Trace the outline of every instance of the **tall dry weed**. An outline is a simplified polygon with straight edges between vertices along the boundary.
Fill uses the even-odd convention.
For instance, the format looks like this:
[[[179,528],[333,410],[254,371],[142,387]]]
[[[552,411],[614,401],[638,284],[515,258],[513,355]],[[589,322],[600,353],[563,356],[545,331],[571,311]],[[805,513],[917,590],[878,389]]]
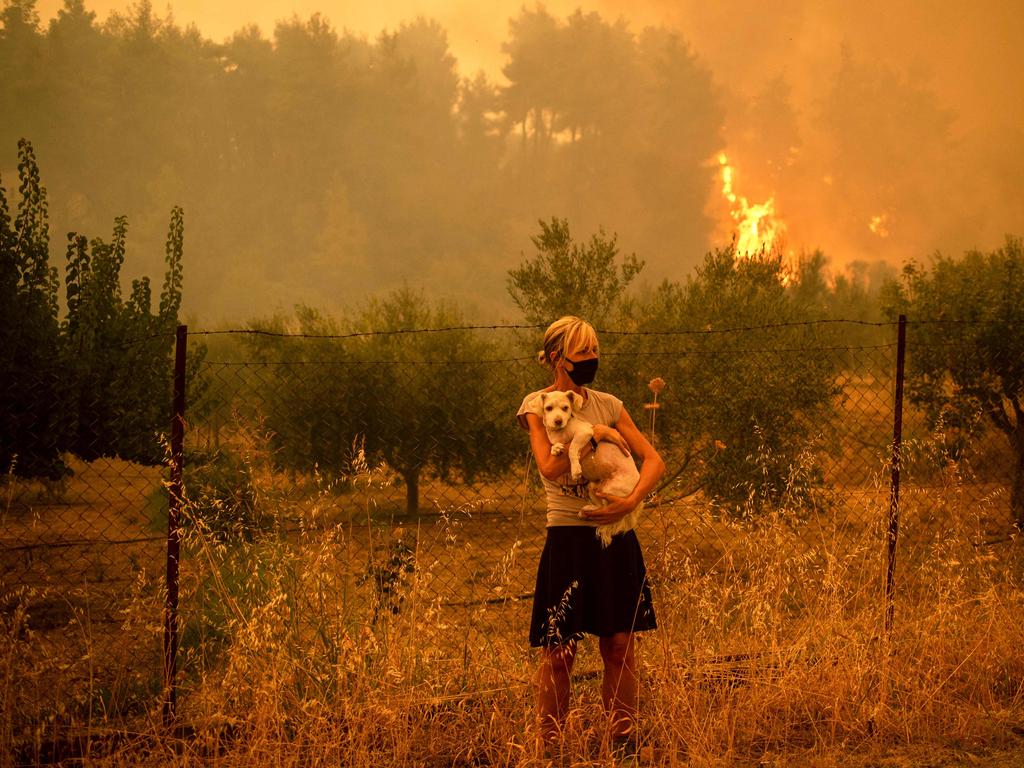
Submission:
[[[1005,499],[998,491],[979,502],[962,491],[963,478],[951,466],[939,487],[905,495],[892,632],[885,632],[885,498],[883,481],[864,525],[839,501],[806,507],[804,490],[765,511],[760,499],[746,515],[727,514],[699,497],[652,508],[640,531],[654,588],[659,628],[640,640],[642,691],[637,734],[642,762],[653,765],[843,764],[906,748],[1010,749],[1024,720],[1024,598],[1020,544],[1014,539],[993,542],[989,525]],[[392,476],[385,467],[369,467],[355,447],[349,477],[317,480],[315,491],[296,503],[271,465],[257,457],[250,473],[262,514],[275,521],[263,535],[227,540],[196,521],[183,533],[179,722],[188,726],[184,737],[161,728],[157,696],[148,711],[128,719],[133,736],[94,763],[206,765],[538,765],[531,679],[536,661],[525,645],[530,602],[520,594],[537,562],[536,528],[521,523],[494,533],[481,501],[441,507],[439,515],[400,525],[382,524],[372,505]],[[608,764],[596,642],[580,643],[573,700],[560,748],[566,765]],[[17,690],[25,651],[35,640],[15,611],[5,615],[0,656],[5,714],[20,705]],[[134,607],[124,612],[124,629],[159,639],[153,588],[140,582]],[[4,741],[14,738],[6,715]]]

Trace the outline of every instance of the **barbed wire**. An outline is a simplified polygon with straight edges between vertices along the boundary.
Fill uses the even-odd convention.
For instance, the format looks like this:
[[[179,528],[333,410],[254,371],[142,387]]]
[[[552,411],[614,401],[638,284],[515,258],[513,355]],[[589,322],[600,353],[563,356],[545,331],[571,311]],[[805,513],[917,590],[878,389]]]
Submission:
[[[359,366],[392,365],[400,361],[403,365],[441,366],[454,365],[475,365],[517,363],[537,363],[535,356],[470,360],[316,360],[288,361],[203,361],[202,366],[218,367],[323,366]],[[727,348],[714,350],[715,354],[758,354],[812,352],[863,352],[895,348],[896,342],[886,344],[854,346],[812,346],[769,348]],[[694,349],[641,351],[605,351],[601,353],[601,358],[644,357],[678,357],[693,354],[706,354],[708,350]]]
[[[361,331],[333,334],[317,334],[270,331],[259,329],[238,329],[189,331],[189,335],[202,335],[206,336],[221,335],[255,335],[282,338],[329,339],[340,340],[363,337],[405,335],[477,330],[534,330],[546,328],[542,325],[510,324],[493,324],[491,325],[464,325],[435,328],[402,329],[383,331],[379,330]]]
[[[478,330],[543,330],[548,326],[541,324],[493,324],[489,325],[464,325],[433,328],[357,331],[333,334],[292,333],[257,329],[233,329],[190,332],[190,335],[257,335],[270,337],[327,340],[341,340],[354,338],[435,333]],[[721,328],[682,329],[672,330],[624,330],[596,327],[598,335],[623,336],[655,336],[706,335],[809,326],[847,324],[874,327],[888,327],[896,325],[896,321],[883,322],[837,319],[822,319],[807,321],[793,321]]]
[[[541,324],[468,324],[444,327],[357,331],[329,334],[296,333],[256,329],[189,330],[189,336],[243,335],[287,339],[330,340],[345,340],[359,338],[401,336],[467,331],[496,330],[543,330],[548,326]],[[703,336],[804,327],[848,325],[872,328],[889,328],[897,326],[897,321],[874,321],[843,319],[839,318],[781,322],[719,328],[659,330],[630,330],[610,328],[594,328],[599,335],[626,337],[692,336]],[[907,325],[991,325],[991,320],[967,319],[908,319]],[[107,348],[119,348],[158,339],[174,338],[174,331],[169,331],[106,345]],[[1014,328],[1018,324],[1011,322],[1007,326]]]
[[[534,357],[520,357],[516,358],[465,360],[339,360],[285,361],[244,361],[240,362],[218,361],[203,361],[202,367],[212,366],[227,367],[241,367],[252,366],[256,367],[287,366],[343,366],[347,365],[356,366],[393,365],[400,362],[404,365],[444,366],[453,365],[474,365],[497,364],[519,362],[534,362]]]

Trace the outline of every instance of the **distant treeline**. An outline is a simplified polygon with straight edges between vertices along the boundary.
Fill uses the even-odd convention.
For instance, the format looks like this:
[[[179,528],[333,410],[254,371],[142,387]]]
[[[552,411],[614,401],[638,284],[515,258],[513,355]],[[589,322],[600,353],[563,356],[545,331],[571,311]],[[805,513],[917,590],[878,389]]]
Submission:
[[[723,116],[710,75],[676,34],[661,28],[637,32],[589,13],[558,20],[542,9],[524,10],[512,21],[506,47],[508,85],[500,87],[483,75],[460,78],[443,28],[430,20],[416,19],[370,41],[338,30],[320,16],[280,22],[269,40],[251,26],[221,45],[159,17],[145,1],[101,24],[82,0],[69,0],[45,29],[31,0],[6,0],[0,13],[0,145],[7,153],[20,137],[31,137],[56,202],[53,218],[61,230],[106,231],[114,214],[128,214],[141,245],[139,269],[156,268],[166,211],[176,204],[196,213],[190,221],[194,250],[188,306],[208,317],[237,317],[251,311],[253,300],[287,309],[299,301],[336,305],[407,282],[451,297],[507,306],[503,274],[520,259],[523,241],[538,219],[556,212],[584,231],[613,230],[658,273],[685,274],[706,247],[711,224],[701,213],[715,177],[707,159],[720,147]]]

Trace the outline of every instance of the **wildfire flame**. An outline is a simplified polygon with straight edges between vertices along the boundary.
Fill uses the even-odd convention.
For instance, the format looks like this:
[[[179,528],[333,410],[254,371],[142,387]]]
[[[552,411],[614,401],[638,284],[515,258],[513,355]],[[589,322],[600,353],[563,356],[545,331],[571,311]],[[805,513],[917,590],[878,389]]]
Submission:
[[[868,227],[872,233],[883,239],[888,237],[890,233],[888,228],[889,218],[888,214],[883,213],[871,217],[868,224]]]
[[[775,216],[774,197],[769,197],[765,202],[758,204],[750,204],[746,197],[737,194],[734,188],[734,171],[724,150],[718,154],[722,186],[722,195],[730,204],[730,215],[735,222],[736,251],[738,255],[749,255],[770,250],[779,243],[781,237],[785,231],[785,224]]]

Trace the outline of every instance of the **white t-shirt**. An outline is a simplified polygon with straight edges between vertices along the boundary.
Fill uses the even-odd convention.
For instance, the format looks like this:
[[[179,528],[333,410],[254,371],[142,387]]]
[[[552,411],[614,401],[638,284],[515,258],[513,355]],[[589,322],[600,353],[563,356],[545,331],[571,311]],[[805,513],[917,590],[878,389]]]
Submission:
[[[547,527],[588,525],[594,527],[598,524],[580,518],[579,513],[582,508],[591,504],[588,491],[589,482],[582,478],[577,484],[573,482],[569,474],[565,474],[556,481],[552,481],[540,475],[545,490],[547,506]],[[585,403],[578,413],[583,418],[593,424],[599,424],[614,427],[622,412],[623,402],[611,394],[584,388]],[[517,422],[525,429],[530,429],[525,415],[531,411],[526,404],[545,389],[528,394],[524,399],[517,413]]]

